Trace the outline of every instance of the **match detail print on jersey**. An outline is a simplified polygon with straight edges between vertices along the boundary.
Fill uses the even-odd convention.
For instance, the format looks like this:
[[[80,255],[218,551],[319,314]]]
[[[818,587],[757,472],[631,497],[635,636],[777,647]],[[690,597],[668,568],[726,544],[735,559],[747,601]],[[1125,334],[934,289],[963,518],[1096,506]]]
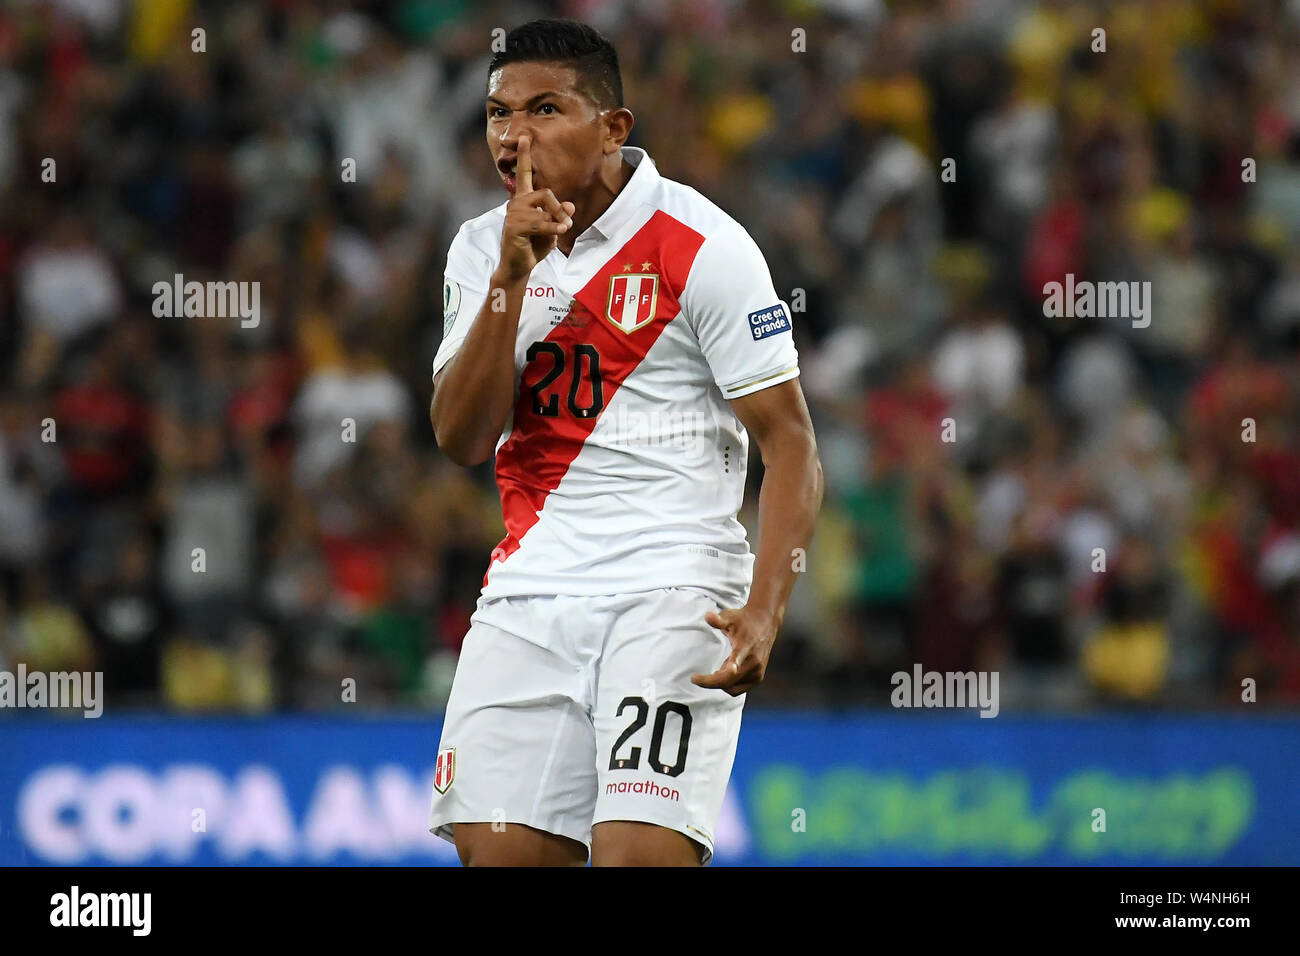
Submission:
[[[666,327],[680,312],[678,298],[705,237],[659,209],[574,297],[577,306],[605,320],[588,322],[562,321],[554,327],[523,371],[511,434],[497,453],[496,474],[507,536],[493,552],[492,565],[517,551],[524,535],[535,525],[548,495],[557,488],[618,388],[639,365]],[[551,395],[551,404],[539,415],[537,403],[542,386],[552,386],[560,396]]]

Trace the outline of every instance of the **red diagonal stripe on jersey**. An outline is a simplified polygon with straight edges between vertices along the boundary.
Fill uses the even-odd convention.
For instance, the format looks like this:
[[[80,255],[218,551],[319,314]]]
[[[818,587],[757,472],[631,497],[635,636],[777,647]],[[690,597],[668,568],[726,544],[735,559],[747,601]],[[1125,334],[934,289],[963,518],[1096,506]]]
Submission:
[[[505,559],[519,548],[523,536],[535,525],[546,499],[558,486],[622,383],[639,365],[667,325],[680,312],[678,298],[704,237],[660,209],[600,270],[575,297],[579,307],[553,328],[544,341],[557,344],[564,354],[565,370],[548,385],[542,395],[558,397],[559,415],[545,416],[534,413],[532,389],[555,367],[552,354],[542,353],[523,370],[511,434],[496,455],[496,476],[507,535],[492,554],[492,563]],[[659,274],[655,319],[630,333],[619,330],[606,317],[611,279],[620,274]],[[578,418],[567,408],[577,345],[590,345],[598,351],[604,404],[592,418]],[[584,357],[580,367],[583,378],[575,402],[580,409],[593,406],[588,362]],[[570,322],[576,311],[586,313],[585,323]]]

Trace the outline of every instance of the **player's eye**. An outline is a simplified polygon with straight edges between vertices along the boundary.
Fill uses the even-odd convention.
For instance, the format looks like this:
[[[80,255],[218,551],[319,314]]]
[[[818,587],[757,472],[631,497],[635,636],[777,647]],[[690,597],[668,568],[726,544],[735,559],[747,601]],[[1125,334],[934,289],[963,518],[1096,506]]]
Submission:
[[[489,117],[494,118],[500,118],[505,113],[509,111],[502,107],[489,107],[488,110]]]
[[[547,115],[554,115],[557,110],[554,104],[546,103],[538,107],[538,112]],[[552,112],[549,113],[543,113],[548,110]]]

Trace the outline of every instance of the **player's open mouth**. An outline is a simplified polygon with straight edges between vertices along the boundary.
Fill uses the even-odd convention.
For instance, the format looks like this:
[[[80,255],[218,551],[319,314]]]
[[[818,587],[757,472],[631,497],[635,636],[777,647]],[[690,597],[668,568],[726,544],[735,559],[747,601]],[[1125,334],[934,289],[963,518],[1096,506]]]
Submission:
[[[512,194],[516,191],[517,181],[517,157],[502,157],[496,164],[504,184],[508,191]],[[538,180],[536,169],[534,167],[533,175],[534,189]]]

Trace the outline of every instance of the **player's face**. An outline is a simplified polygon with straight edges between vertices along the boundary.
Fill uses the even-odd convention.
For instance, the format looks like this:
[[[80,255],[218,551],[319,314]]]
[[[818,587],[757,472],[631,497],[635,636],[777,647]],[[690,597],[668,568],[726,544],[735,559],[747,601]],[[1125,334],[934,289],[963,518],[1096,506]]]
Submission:
[[[516,177],[510,168],[516,164],[520,135],[529,136],[534,189],[549,188],[561,201],[575,200],[586,192],[599,175],[606,133],[603,121],[605,114],[575,86],[575,71],[567,65],[543,62],[520,62],[506,65],[490,75],[486,106],[488,146],[506,189],[513,195],[516,190]]]

